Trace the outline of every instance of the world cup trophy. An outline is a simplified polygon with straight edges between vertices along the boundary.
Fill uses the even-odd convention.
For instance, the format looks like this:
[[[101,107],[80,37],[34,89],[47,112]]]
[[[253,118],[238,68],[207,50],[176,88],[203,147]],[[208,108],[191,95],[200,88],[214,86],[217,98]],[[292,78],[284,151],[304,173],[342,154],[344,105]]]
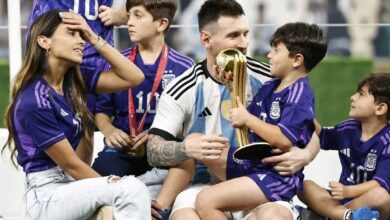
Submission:
[[[234,49],[225,49],[218,54],[216,58],[216,65],[221,69],[228,73],[230,70],[233,74],[233,78],[232,83],[233,84],[229,85],[232,93],[231,98],[231,104],[232,108],[237,108],[237,97],[241,97],[240,98],[245,106],[246,102],[246,98],[247,64],[247,60],[245,55],[238,50]],[[240,128],[236,128],[236,136],[238,147],[233,154],[234,157],[238,159],[261,159],[265,157],[273,155],[271,145],[265,142],[249,143],[249,132],[248,128],[244,126]]]

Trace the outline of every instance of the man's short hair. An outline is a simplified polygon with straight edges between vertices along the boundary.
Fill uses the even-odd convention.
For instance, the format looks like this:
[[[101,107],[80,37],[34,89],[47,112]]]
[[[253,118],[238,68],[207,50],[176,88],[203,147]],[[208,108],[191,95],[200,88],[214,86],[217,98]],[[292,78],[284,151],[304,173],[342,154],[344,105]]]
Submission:
[[[202,31],[205,26],[212,23],[217,22],[221,15],[222,16],[232,16],[234,17],[244,15],[244,13],[243,9],[239,3],[238,3],[234,0],[208,0],[204,2],[204,3],[201,7],[198,13],[198,17],[199,31]]]

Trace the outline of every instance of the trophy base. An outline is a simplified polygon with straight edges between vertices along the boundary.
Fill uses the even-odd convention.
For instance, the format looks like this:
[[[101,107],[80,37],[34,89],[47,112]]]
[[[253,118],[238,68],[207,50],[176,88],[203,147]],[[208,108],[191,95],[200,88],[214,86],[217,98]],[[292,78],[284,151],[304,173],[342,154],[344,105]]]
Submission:
[[[273,147],[272,149],[271,145],[265,142],[255,142],[257,143],[253,143],[237,148],[233,154],[234,158],[242,160],[260,160],[267,157],[277,155],[277,153],[272,152]]]

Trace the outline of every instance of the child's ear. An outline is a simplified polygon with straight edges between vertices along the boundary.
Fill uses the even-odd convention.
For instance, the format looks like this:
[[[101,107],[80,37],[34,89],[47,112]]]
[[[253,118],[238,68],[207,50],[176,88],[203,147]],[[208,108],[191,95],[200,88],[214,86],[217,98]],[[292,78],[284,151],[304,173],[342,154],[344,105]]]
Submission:
[[[388,110],[388,105],[384,103],[381,103],[376,106],[376,111],[375,111],[378,116],[382,115],[386,116],[387,113],[389,109]]]
[[[163,32],[167,30],[170,23],[168,19],[166,18],[161,18],[157,29],[159,32]]]
[[[296,54],[294,58],[293,65],[295,67],[303,66],[304,64],[304,56],[302,54],[298,53],[299,54]]]

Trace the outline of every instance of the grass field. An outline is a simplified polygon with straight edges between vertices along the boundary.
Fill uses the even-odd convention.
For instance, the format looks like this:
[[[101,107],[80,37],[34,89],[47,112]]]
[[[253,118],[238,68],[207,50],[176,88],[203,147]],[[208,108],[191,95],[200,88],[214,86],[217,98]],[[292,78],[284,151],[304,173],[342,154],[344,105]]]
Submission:
[[[347,118],[348,116],[350,101],[350,97],[356,90],[357,83],[362,79],[365,74],[372,72],[374,67],[372,61],[368,59],[340,58],[327,58],[309,74],[310,82],[314,90],[316,98],[316,116],[318,121],[325,126],[330,126]],[[7,62],[0,60],[0,95],[0,114],[2,118],[8,101],[9,91],[9,67]],[[0,127],[4,127],[3,120],[1,120]]]
[[[3,117],[5,109],[8,103],[9,91],[9,66],[7,61],[5,60],[0,60],[0,105],[0,116],[1,118],[0,123],[0,127],[4,127],[3,122]]]

